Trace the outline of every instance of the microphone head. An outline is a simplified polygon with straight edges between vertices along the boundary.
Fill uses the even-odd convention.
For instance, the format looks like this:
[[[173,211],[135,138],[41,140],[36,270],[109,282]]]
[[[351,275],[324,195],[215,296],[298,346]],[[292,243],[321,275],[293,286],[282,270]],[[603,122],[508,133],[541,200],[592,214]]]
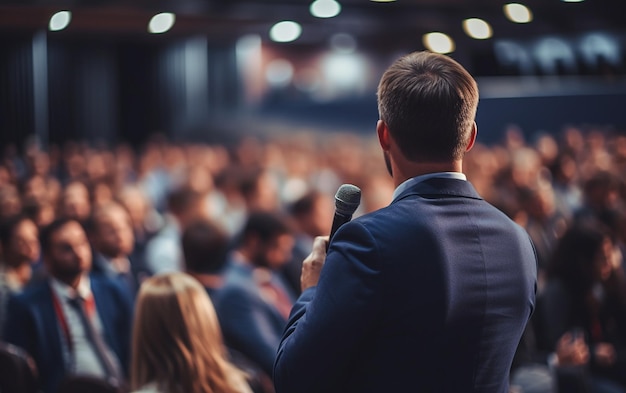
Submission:
[[[360,188],[350,184],[344,184],[339,187],[336,193],[335,198],[335,203],[336,211],[341,214],[345,215],[350,216],[355,212],[358,207],[360,203],[361,196],[361,192]]]

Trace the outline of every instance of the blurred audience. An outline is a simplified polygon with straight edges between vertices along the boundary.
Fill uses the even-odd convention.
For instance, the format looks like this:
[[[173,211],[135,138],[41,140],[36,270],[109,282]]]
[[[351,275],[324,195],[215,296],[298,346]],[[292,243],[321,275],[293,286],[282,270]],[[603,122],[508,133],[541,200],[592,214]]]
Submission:
[[[205,288],[210,298],[214,301],[223,285],[224,280],[223,275],[223,269],[226,263],[226,258],[229,245],[229,239],[225,232],[219,227],[207,219],[199,220],[193,222],[185,228],[182,237],[182,250],[184,257],[186,272],[199,281]]]
[[[185,263],[186,272],[195,279],[204,287],[213,304],[217,303],[224,284],[224,270],[230,240],[225,231],[211,221],[204,219],[200,219],[187,226],[182,235],[182,247]],[[249,385],[255,393],[273,393],[273,385],[271,379],[260,367],[241,352],[229,347],[227,349],[232,363],[247,373]],[[222,317],[218,312],[217,316],[220,321]]]
[[[94,252],[92,271],[101,273],[118,282],[127,294],[131,302],[133,302],[141,281],[149,275],[142,263],[143,261],[131,258],[134,244],[134,235],[131,220],[129,214],[121,205],[114,202],[109,202],[95,206],[87,225],[88,236]]]
[[[204,202],[203,196],[197,192],[187,187],[184,187],[174,190],[168,195],[167,202],[168,209],[165,219],[165,223],[161,230],[146,243],[145,258],[146,265],[152,274],[172,271],[183,271],[183,257],[181,247],[181,240],[182,232],[189,223],[196,219],[208,216]]]
[[[34,359],[37,366],[42,390],[46,393],[53,393],[66,375],[89,375],[105,378],[117,384],[123,384],[128,366],[132,305],[119,286],[104,276],[89,273],[92,262],[92,253],[84,230],[76,220],[63,218],[55,221],[41,231],[41,247],[44,263],[50,276],[46,280],[35,284],[22,293],[9,299],[5,329],[5,340],[26,350]]]
[[[87,220],[91,212],[91,204],[89,191],[86,185],[79,181],[72,181],[71,183],[67,184],[63,190],[60,200],[59,211],[59,217],[73,219],[82,224]]]
[[[541,300],[542,304],[540,317],[543,321],[542,326],[546,341],[550,347],[557,348],[559,338],[563,335],[569,333],[571,339],[583,340],[588,349],[589,355],[587,366],[591,376],[589,383],[592,392],[624,392],[626,380],[626,283],[623,270],[614,258],[614,243],[610,235],[602,226],[591,221],[586,221],[570,228],[559,241],[548,270],[548,281]]]
[[[303,260],[308,256],[312,249],[314,238],[318,236],[326,236],[330,234],[335,208],[333,199],[327,194],[315,190],[311,190],[293,203],[290,208],[289,211],[295,225],[295,243],[290,261],[283,267],[282,273],[291,290],[298,295],[301,293],[301,288],[300,279]]]
[[[167,273],[152,277],[143,283],[138,295],[133,334],[131,380],[131,386],[135,393],[205,393],[209,392],[232,393],[244,393],[251,392],[245,378],[245,374],[230,363],[222,338],[218,320],[212,304],[204,289],[197,280],[183,273]]]
[[[241,353],[260,366],[268,376],[272,376],[275,355],[295,297],[281,277],[279,272],[290,259],[294,241],[291,227],[283,216],[273,212],[252,212],[245,225],[238,246],[230,255],[224,283],[216,302],[216,306],[227,345]]]
[[[94,288],[101,279],[117,288],[109,297],[136,291],[141,281],[155,273],[185,270],[203,284],[214,301],[232,361],[254,378],[255,369],[239,361],[246,358],[271,375],[271,364],[292,296],[299,292],[300,264],[309,251],[312,237],[328,234],[334,210],[332,197],[341,183],[353,183],[363,190],[362,202],[355,217],[388,205],[393,189],[375,139],[346,134],[296,133],[246,137],[234,145],[171,143],[158,134],[136,149],[124,144],[111,147],[72,141],[43,150],[35,139],[27,141],[22,150],[13,145],[4,146],[0,162],[0,323],[21,334],[18,338],[40,364],[49,391],[61,375],[75,372],[58,326],[50,322],[44,328],[28,318],[45,308],[46,321],[56,320],[49,302],[37,297],[35,289],[59,280],[55,260],[82,260],[77,243],[52,253],[47,239],[40,259],[36,233],[61,218],[78,234],[78,222],[88,230],[87,248],[93,247],[93,272],[98,278],[88,280]],[[545,385],[568,392],[566,371],[580,370],[623,390],[626,382],[618,376],[626,338],[621,335],[623,313],[618,294],[626,290],[621,278],[626,271],[626,137],[609,128],[567,126],[560,132],[542,132],[528,140],[520,128],[513,125],[504,131],[501,143],[479,144],[466,156],[464,171],[482,196],[527,229],[539,256],[539,298],[559,312],[549,312],[547,320],[540,301],[529,332],[523,336],[514,380],[523,392],[532,391],[522,376],[544,376]],[[560,257],[567,233],[582,226],[597,226],[601,222],[608,239],[604,252],[613,269],[605,281],[591,266],[601,266],[594,247],[584,250],[583,240],[569,246],[579,252]],[[259,209],[278,217],[287,214],[294,225],[269,236],[251,224]],[[110,318],[101,315],[100,327],[112,352],[130,350],[110,334]],[[599,312],[602,330],[573,319]],[[569,275],[579,274],[585,265],[587,284],[566,285]],[[8,316],[3,307],[12,295],[17,317]],[[23,328],[30,323],[33,341],[25,341]],[[80,275],[86,277],[89,267],[84,267]],[[225,258],[227,248],[236,248]]]
[[[32,265],[39,258],[40,248],[39,250],[38,229],[32,220],[23,216],[17,216],[0,223],[0,248],[1,252],[0,265],[0,340],[2,337],[2,332],[6,317],[6,307],[8,300],[11,295],[21,292],[31,279],[32,273]]]

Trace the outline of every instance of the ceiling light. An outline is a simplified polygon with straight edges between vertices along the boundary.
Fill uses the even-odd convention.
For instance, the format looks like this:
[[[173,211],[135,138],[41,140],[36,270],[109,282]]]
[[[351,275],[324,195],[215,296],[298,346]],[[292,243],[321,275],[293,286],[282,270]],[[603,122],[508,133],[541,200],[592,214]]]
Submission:
[[[340,13],[341,9],[341,5],[337,1],[333,0],[315,0],[310,7],[310,13],[314,16],[320,18],[331,18],[336,16]]]
[[[371,0],[369,1],[376,2],[385,3],[390,2],[394,2],[397,0]]]
[[[292,21],[283,21],[275,24],[271,29],[269,33],[271,39],[276,42],[290,42],[294,41],[300,37],[302,30],[301,26],[297,23]]]
[[[585,0],[561,0],[564,2],[575,3],[582,2]]]
[[[454,41],[447,35],[443,33],[437,32],[434,32],[423,35],[423,43],[425,47],[433,52],[444,54],[449,53],[454,51],[455,47]]]
[[[69,24],[71,20],[72,15],[70,11],[59,11],[53,15],[50,19],[49,24],[49,31],[59,31],[65,29]]]
[[[492,29],[490,25],[485,21],[481,19],[475,18],[471,18],[463,21],[463,28],[466,33],[471,37],[477,39],[489,39],[492,35]]]
[[[171,13],[159,13],[151,18],[150,23],[149,21],[148,31],[155,34],[164,33],[171,29],[174,24],[175,20],[175,14]]]
[[[531,22],[533,18],[532,13],[529,8],[521,4],[517,3],[511,3],[504,6],[504,12],[508,19],[516,23],[526,23]]]

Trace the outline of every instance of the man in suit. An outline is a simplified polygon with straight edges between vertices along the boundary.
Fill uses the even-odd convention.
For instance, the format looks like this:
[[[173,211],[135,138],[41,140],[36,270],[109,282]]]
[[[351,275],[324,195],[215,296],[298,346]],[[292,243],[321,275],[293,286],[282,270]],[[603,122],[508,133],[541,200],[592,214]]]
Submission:
[[[41,387],[45,393],[53,393],[66,375],[88,375],[105,378],[115,383],[121,383],[128,366],[132,305],[119,284],[101,275],[89,273],[92,261],[91,249],[82,226],[73,219],[58,219],[41,231],[41,246],[44,262],[49,275],[48,279],[35,284],[23,293],[9,300],[5,333],[6,341],[23,348],[33,357],[38,368]]]
[[[244,227],[241,242],[231,256],[225,274],[225,281],[215,302],[216,309],[227,345],[231,348],[241,353],[261,368],[267,375],[271,376],[274,361],[282,333],[294,300],[293,296],[277,271],[290,259],[294,242],[290,226],[284,218],[277,214],[268,212],[252,212]]]
[[[291,260],[281,269],[281,273],[292,290],[299,295],[301,291],[300,284],[300,279],[303,261],[309,253],[312,248],[314,237],[327,235],[330,233],[334,209],[334,202],[331,196],[316,190],[311,190],[295,201],[290,207],[289,212],[295,224],[296,229],[294,246]]]
[[[334,235],[326,253],[327,237],[316,238],[312,252],[304,262],[302,276],[303,292],[293,308],[275,361],[274,376],[276,392],[482,392],[507,393],[512,358],[535,303],[536,259],[532,243],[524,230],[480,197],[462,173],[463,155],[473,146],[476,136],[475,116],[478,100],[476,82],[460,64],[448,57],[427,52],[416,52],[399,59],[383,75],[378,91],[380,119],[377,125],[379,141],[396,187],[391,205],[343,225]]]
[[[185,271],[199,281],[206,289],[212,301],[215,303],[219,292],[224,284],[224,268],[228,251],[229,239],[225,232],[218,226],[207,219],[200,219],[193,222],[186,227],[183,232],[181,242],[184,259]]]
[[[108,203],[95,207],[88,221],[88,236],[94,252],[93,259],[93,271],[101,273],[118,282],[127,293],[133,302],[142,280],[150,274],[139,259],[131,259],[134,243],[134,235],[130,215],[120,204],[113,202]]]

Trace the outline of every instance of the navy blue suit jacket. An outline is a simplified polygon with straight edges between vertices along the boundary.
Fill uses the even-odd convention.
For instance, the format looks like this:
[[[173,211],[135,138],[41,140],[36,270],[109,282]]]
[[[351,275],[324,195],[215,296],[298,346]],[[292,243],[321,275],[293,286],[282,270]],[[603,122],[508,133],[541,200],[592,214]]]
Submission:
[[[341,227],[332,239],[318,285],[304,291],[294,307],[280,345],[274,369],[276,393],[337,392],[480,392],[507,393],[509,371],[515,350],[534,306],[536,285],[536,258],[533,246],[526,232],[498,210],[480,198],[470,183],[462,180],[435,178],[417,184],[402,193],[387,207],[359,218]]]
[[[242,353],[263,370],[266,374],[271,376],[276,353],[283,331],[287,323],[286,319],[268,299],[264,298],[260,289],[253,276],[254,267],[231,261],[227,270],[224,286],[219,290],[214,302],[225,340],[229,347]],[[274,273],[274,279],[279,280],[278,274]]]
[[[66,374],[67,361],[64,351],[65,341],[53,305],[51,288],[48,279],[34,285],[23,293],[10,299],[7,312],[8,319],[5,328],[5,340],[24,349],[33,357],[39,372],[41,388],[47,393],[55,392],[60,382]],[[130,336],[132,320],[132,305],[120,286],[111,280],[99,274],[90,274],[91,288],[96,304],[97,311],[104,328],[106,342],[117,356],[125,372],[128,370],[130,349]]]

